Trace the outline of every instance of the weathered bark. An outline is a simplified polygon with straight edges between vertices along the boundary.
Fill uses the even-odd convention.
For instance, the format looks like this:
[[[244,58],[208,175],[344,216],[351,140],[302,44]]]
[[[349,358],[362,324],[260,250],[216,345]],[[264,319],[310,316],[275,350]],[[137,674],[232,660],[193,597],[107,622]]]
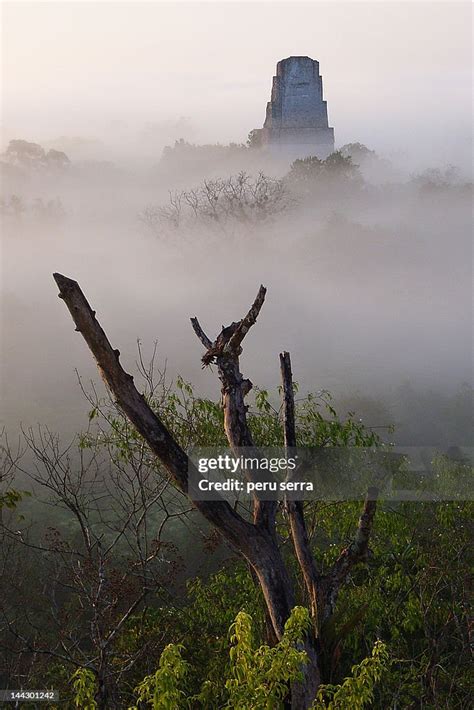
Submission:
[[[178,489],[187,494],[188,482],[188,472],[193,464],[157,415],[149,406],[145,398],[135,387],[132,376],[123,369],[119,360],[120,353],[112,347],[77,282],[58,274],[53,274],[59,289],[59,297],[65,301],[78,331],[83,336],[97,363],[99,371],[105,383],[115,398],[116,403],[132,423],[167,470]],[[226,501],[216,501],[211,505],[204,500],[194,503],[205,516],[222,531],[226,538],[233,544],[253,533],[253,526],[236,513]]]
[[[136,388],[132,377],[122,367],[119,360],[119,351],[113,349],[77,282],[59,274],[53,274],[59,289],[59,295],[67,305],[77,329],[81,333],[96,360],[100,372],[107,386],[115,398],[117,406],[121,409],[144,439],[169,473],[177,488],[188,494],[188,473],[193,464],[157,415]],[[226,501],[192,501],[194,505],[222,534],[225,539],[251,564],[260,583],[276,636],[280,638],[294,603],[290,579],[277,545],[271,532],[242,518]],[[240,411],[230,411],[228,417],[230,422],[241,421],[244,386],[238,376],[238,369],[230,367],[228,371],[236,377],[235,384],[229,382],[229,406]],[[237,348],[258,314],[251,310],[250,316],[240,322],[240,330],[234,343]],[[241,433],[239,441],[245,440]]]
[[[310,545],[305,521],[303,504],[299,501],[287,501],[286,505],[294,548],[304,579],[317,629],[332,615],[340,588],[346,581],[352,569],[356,564],[366,561],[369,548],[369,540],[376,510],[378,492],[377,488],[369,488],[354,539],[350,545],[343,550],[328,573],[323,575],[317,569]],[[293,384],[290,355],[285,352],[280,355],[280,361],[282,380],[284,439],[286,448],[296,446],[296,437]]]
[[[367,559],[369,540],[376,508],[378,492],[376,488],[369,488],[353,542],[341,552],[328,574],[322,575],[317,569],[306,527],[303,502],[286,500],[285,505],[288,517],[293,544],[309,598],[316,637],[315,648],[321,649],[320,631],[323,624],[333,614],[339,591],[355,565]],[[282,380],[283,418],[284,441],[286,449],[297,446],[295,418],[294,395],[290,356],[288,352],[280,353],[280,364]],[[319,660],[315,649],[313,654],[309,653],[310,662],[314,663],[314,677],[305,678],[306,690],[316,678],[320,682]]]
[[[378,489],[371,486],[367,493],[355,536],[351,544],[342,551],[329,572],[320,579],[318,592],[319,604],[321,611],[321,623],[326,622],[334,612],[337,599],[340,589],[347,580],[354,566],[367,560],[369,552],[369,541],[377,505]]]
[[[239,358],[243,339],[256,320],[264,301],[266,290],[261,286],[254,303],[245,317],[240,321],[224,328],[213,343],[205,333],[196,318],[190,319],[196,334],[206,348],[206,352],[202,359],[205,366],[213,362],[217,364],[219,377],[222,384],[222,403],[224,411],[224,427],[230,447],[237,453],[241,447],[253,447],[254,443],[247,422],[247,409],[244,399],[252,387],[251,381],[244,378],[240,371]],[[291,685],[291,707],[295,710],[304,710],[311,705],[320,682],[320,676],[314,638],[308,635],[303,646],[309,660],[303,669],[303,682]],[[270,536],[276,558],[275,563],[287,573],[279,548],[276,536],[276,521],[277,503],[273,501],[262,501],[256,496],[253,503],[255,525],[262,530],[262,534]],[[262,572],[266,577],[273,566],[263,567]],[[273,580],[266,579],[267,587],[273,587]],[[291,592],[291,609],[294,604],[293,596]],[[288,577],[288,590],[291,590],[291,583]],[[277,630],[277,637],[282,636]],[[292,426],[294,431],[294,416]]]
[[[304,509],[302,501],[286,500],[285,505],[290,525],[291,534],[296,556],[302,572],[311,607],[311,612],[316,631],[318,627],[318,575],[314,558],[310,545],[304,515]],[[287,351],[280,354],[280,365],[282,380],[283,414],[284,444],[287,449],[296,446],[295,416],[293,382],[292,376],[290,355]]]
[[[247,409],[245,398],[252,388],[252,382],[248,379],[244,378],[240,370],[239,357],[242,351],[241,344],[246,335],[257,319],[265,299],[266,289],[261,285],[257,295],[249,311],[241,320],[223,328],[217,337],[213,342],[205,333],[196,317],[191,319],[192,326],[199,339],[207,350],[201,360],[205,366],[215,362],[218,369],[218,375],[222,385],[221,392],[224,415],[224,429],[231,449],[238,455],[242,447],[253,447],[254,443],[247,421]],[[253,516],[255,529],[267,543],[267,559],[262,565],[262,560],[252,565],[262,588],[274,599],[267,605],[276,637],[281,638],[285,623],[294,605],[292,585],[278,545],[275,525],[277,506],[276,501],[262,501],[255,495],[253,502]],[[276,608],[283,608],[288,605],[287,615],[275,614]],[[281,605],[281,595],[285,599]],[[251,474],[247,472],[249,479]]]
[[[59,274],[54,274],[60,297],[66,303],[78,331],[82,334],[97,363],[99,370],[117,405],[129,419],[167,471],[176,487],[188,496],[188,476],[194,466],[160,418],[149,406],[144,396],[135,387],[132,376],[123,369],[119,360],[119,351],[113,349],[77,282]],[[280,639],[294,604],[293,587],[278,544],[275,521],[277,505],[274,501],[262,501],[255,497],[253,523],[243,518],[224,500],[210,501],[192,500],[193,504],[220,532],[229,543],[250,565],[261,587],[276,638]],[[247,420],[245,398],[253,384],[241,374],[239,363],[242,341],[256,320],[264,301],[266,291],[262,285],[252,306],[244,318],[223,329],[213,343],[203,331],[196,318],[191,319],[195,331],[206,350],[203,360],[204,365],[216,362],[222,386],[225,430],[231,448],[236,451],[253,443]],[[287,507],[295,550],[310,597],[313,615],[318,619],[318,625],[332,613],[339,589],[347,578],[354,564],[366,558],[376,504],[376,491],[371,490],[368,495],[354,541],[341,553],[328,575],[318,575],[309,541],[301,502],[288,502]],[[311,704],[320,681],[315,642],[309,637],[304,645],[309,661],[304,672],[304,682],[293,686],[291,701],[293,710],[305,710]],[[284,398],[285,443],[288,448],[296,444],[292,375],[289,355],[285,352],[281,357]]]
[[[265,287],[261,286],[254,302],[246,315],[239,322],[234,322],[226,328],[224,327],[213,343],[202,329],[196,316],[190,320],[196,334],[206,349],[202,361],[205,366],[215,362],[218,368],[218,375],[222,385],[221,390],[225,432],[231,449],[237,454],[241,447],[253,447],[254,443],[247,422],[247,408],[244,401],[246,396],[252,388],[252,382],[248,379],[244,378],[240,370],[239,357],[242,351],[241,346],[243,340],[250,329],[255,323],[265,300],[266,291]],[[253,508],[255,525],[263,527],[271,536],[275,538],[275,521],[277,509],[277,503],[273,501],[262,501],[255,495]]]
[[[305,522],[303,505],[302,501],[285,500],[285,508],[289,519],[291,535],[295,552],[304,580],[310,602],[311,614],[313,622],[313,633],[305,639],[305,647],[308,657],[308,665],[303,669],[304,678],[303,682],[294,686],[292,690],[293,696],[300,702],[302,707],[309,707],[321,681],[320,667],[318,653],[318,595],[317,591],[318,577],[314,557],[311,550]],[[290,356],[288,352],[280,353],[280,366],[282,379],[283,419],[284,442],[286,450],[297,446],[295,416],[294,395]]]

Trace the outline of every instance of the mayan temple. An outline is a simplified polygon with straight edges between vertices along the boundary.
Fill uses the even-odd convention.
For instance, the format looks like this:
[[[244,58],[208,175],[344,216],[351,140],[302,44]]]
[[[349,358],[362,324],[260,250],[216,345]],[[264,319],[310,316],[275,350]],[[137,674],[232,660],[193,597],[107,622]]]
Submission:
[[[306,56],[292,56],[278,62],[276,74],[273,78],[271,101],[267,103],[266,118],[261,134],[261,143],[275,154],[292,159],[314,155],[324,158],[334,150],[334,129],[328,126],[327,102],[323,100],[322,78],[319,72],[319,62]]]

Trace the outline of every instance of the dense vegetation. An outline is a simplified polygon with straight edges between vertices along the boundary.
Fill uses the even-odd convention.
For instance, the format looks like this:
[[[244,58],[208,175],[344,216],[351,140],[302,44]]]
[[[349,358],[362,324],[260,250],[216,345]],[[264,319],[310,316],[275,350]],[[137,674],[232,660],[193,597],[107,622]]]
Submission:
[[[64,447],[46,432],[25,432],[25,461],[4,447],[4,470],[21,467],[28,471],[34,497],[8,497],[3,514],[3,550],[2,631],[4,655],[3,676],[10,687],[50,686],[59,689],[66,706],[95,707],[100,663],[107,664],[100,682],[107,682],[109,707],[201,708],[282,708],[288,680],[297,678],[301,654],[295,641],[307,621],[304,610],[308,602],[297,568],[293,566],[300,609],[289,626],[288,635],[275,646],[268,637],[263,600],[249,570],[173,490],[157,487],[156,465],[149,457],[140,439],[113,405],[91,397],[90,425],[73,447]],[[471,503],[389,503],[378,507],[368,563],[356,569],[341,593],[337,611],[321,635],[324,678],[314,708],[418,708],[469,708],[470,699],[469,550]],[[173,390],[161,378],[148,395],[183,445],[223,444],[222,410],[218,404],[196,397],[190,385],[180,380]],[[300,442],[326,445],[343,441],[350,445],[377,443],[378,437],[350,415],[339,419],[326,395],[301,399],[297,411],[297,429]],[[336,502],[306,503],[311,537],[321,567],[331,564],[339,547],[350,539],[359,504]],[[266,392],[258,391],[248,420],[257,443],[279,444],[283,433],[279,412]],[[435,464],[461,476],[467,464],[442,457]],[[285,556],[289,544],[283,509],[278,529]],[[187,581],[191,558],[199,559],[196,578]],[[189,530],[194,541],[189,551]]]

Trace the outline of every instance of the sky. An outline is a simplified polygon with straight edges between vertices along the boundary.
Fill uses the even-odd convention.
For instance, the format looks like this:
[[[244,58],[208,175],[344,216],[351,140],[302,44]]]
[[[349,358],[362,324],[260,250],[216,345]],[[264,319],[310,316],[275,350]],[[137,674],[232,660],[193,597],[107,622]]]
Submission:
[[[277,60],[290,55],[308,55],[319,61],[330,118],[338,146],[357,139],[387,154],[438,151],[450,161],[465,159],[472,117],[471,4],[466,2],[309,2],[172,2],[119,3],[113,2],[7,2],[2,5],[2,139],[50,140],[64,134],[92,136],[128,135],[150,123],[188,117],[195,128],[196,141],[244,142],[250,129],[262,126]]]
[[[60,137],[79,137],[101,139],[92,149],[92,160],[122,162],[123,171],[81,164],[71,152],[72,171],[65,173],[7,171],[3,192],[21,196],[28,209],[22,219],[3,219],[0,273],[1,329],[5,366],[3,400],[12,419],[77,425],[78,390],[74,367],[87,379],[96,375],[94,363],[65,316],[50,275],[54,270],[77,278],[103,316],[103,324],[132,367],[136,359],[136,337],[149,345],[158,337],[161,356],[178,372],[218,396],[215,376],[201,369],[199,347],[187,319],[197,313],[213,328],[239,316],[263,281],[270,291],[257,334],[246,347],[246,369],[263,386],[273,387],[279,372],[266,360],[282,349],[291,350],[299,380],[304,387],[341,392],[392,387],[411,377],[424,386],[454,387],[470,378],[472,370],[472,215],[466,190],[449,188],[441,196],[421,199],[410,177],[429,167],[444,169],[449,163],[471,170],[471,4],[417,2],[381,3],[197,3],[15,3],[2,4],[2,142],[17,138],[39,142],[47,149]],[[390,159],[379,162],[382,184],[344,199],[344,192],[287,214],[289,218],[256,232],[213,242],[213,232],[180,233],[175,238],[146,233],[138,217],[145,207],[165,204],[174,179],[172,172],[149,170],[159,162],[162,147],[143,137],[145,125],[190,119],[193,142],[243,142],[251,129],[262,125],[277,61],[290,55],[308,55],[319,61],[337,146],[359,140]],[[46,201],[60,198],[66,214],[54,221],[36,215],[38,197]],[[203,179],[190,167],[180,167],[179,184],[189,189]],[[229,279],[229,262],[238,278]],[[245,159],[257,160],[251,150]]]

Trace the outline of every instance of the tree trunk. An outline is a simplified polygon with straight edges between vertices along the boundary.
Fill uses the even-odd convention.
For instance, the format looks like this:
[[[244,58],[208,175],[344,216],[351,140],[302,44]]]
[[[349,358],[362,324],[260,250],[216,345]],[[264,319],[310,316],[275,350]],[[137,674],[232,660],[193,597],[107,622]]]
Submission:
[[[113,349],[77,282],[54,273],[60,297],[65,301],[78,331],[82,334],[97,362],[99,370],[117,405],[125,414],[169,473],[176,487],[188,496],[188,472],[198,473],[184,451],[133,383],[133,378],[120,366],[119,351]],[[253,523],[245,519],[225,500],[191,501],[205,518],[215,526],[234,549],[250,564],[262,590],[276,639],[280,639],[294,604],[293,587],[279,547],[276,530],[277,504],[273,501],[262,501],[255,497]],[[291,710],[306,710],[312,703],[321,680],[318,664],[318,616],[331,614],[340,587],[349,574],[352,566],[367,556],[369,538],[376,507],[377,491],[369,491],[354,542],[343,550],[329,574],[322,576],[316,568],[305,525],[303,505],[299,502],[288,504],[287,508],[295,551],[309,594],[313,615],[316,619],[315,633],[307,636],[302,646],[309,660],[303,669],[303,681],[291,685]],[[191,319],[194,330],[207,350],[202,359],[204,364],[216,363],[221,381],[225,428],[230,447],[237,451],[239,447],[254,446],[247,423],[245,397],[253,386],[250,380],[243,378],[238,366],[242,340],[255,322],[264,301],[266,289],[262,286],[247,315],[241,320],[222,330],[214,342],[208,338],[195,318]],[[281,356],[284,396],[285,428],[285,445],[296,445],[291,367],[288,352]],[[318,606],[322,600],[324,610],[319,613]]]

